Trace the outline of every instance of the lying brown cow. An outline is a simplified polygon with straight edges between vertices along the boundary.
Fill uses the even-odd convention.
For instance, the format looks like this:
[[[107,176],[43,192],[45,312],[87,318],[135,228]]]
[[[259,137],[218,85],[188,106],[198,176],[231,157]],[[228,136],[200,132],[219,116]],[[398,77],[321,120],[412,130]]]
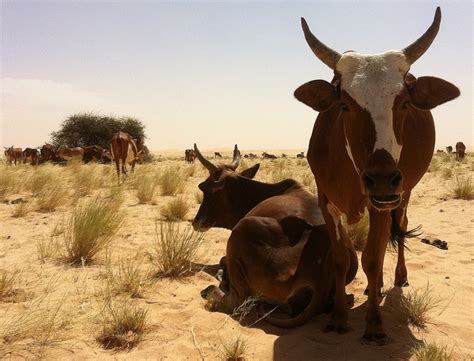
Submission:
[[[22,148],[14,148],[14,146],[9,147],[11,148],[5,148],[4,155],[5,153],[7,163],[11,165],[12,163],[17,164],[17,160],[21,165],[22,161],[23,154],[22,152]]]
[[[76,159],[82,161],[84,154],[84,148],[80,147],[69,148],[64,146],[59,148],[58,153],[59,158],[63,160],[68,161]]]
[[[83,158],[82,159],[84,163],[88,163],[94,161],[98,162],[102,160],[102,155],[103,157],[104,150],[101,146],[97,145],[91,145],[93,146],[88,146],[83,148],[84,150]]]
[[[264,302],[290,309],[290,318],[278,317],[272,314],[266,318],[270,323],[282,327],[294,327],[305,323],[310,317],[327,309],[332,303],[335,280],[334,264],[330,247],[330,239],[316,198],[296,181],[288,179],[276,184],[267,184],[252,180],[259,168],[258,164],[239,173],[235,171],[239,163],[240,155],[236,145],[234,152],[234,158],[231,164],[217,167],[203,157],[195,145],[195,150],[198,158],[211,174],[199,187],[204,193],[203,202],[193,222],[194,229],[205,230],[211,227],[222,227],[233,230],[227,245],[226,255],[221,261],[224,271],[220,287],[210,286],[201,292],[202,296],[208,299],[210,310],[231,313],[249,297],[258,295]],[[347,255],[352,261],[346,282],[351,282],[357,272],[357,258],[355,252]]]
[[[37,165],[39,162],[40,154],[38,149],[34,148],[26,148],[23,152],[23,163],[27,163],[28,162],[32,165]]]

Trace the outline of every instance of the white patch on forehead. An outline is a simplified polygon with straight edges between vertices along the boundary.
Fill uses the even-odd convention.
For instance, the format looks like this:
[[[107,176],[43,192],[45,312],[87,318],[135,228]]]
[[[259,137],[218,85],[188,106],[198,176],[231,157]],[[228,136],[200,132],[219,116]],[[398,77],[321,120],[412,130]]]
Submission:
[[[375,125],[376,139],[373,151],[384,148],[398,163],[401,151],[401,145],[397,142],[393,128],[393,116],[392,109],[395,98],[404,87],[404,76],[410,67],[401,51],[390,51],[383,54],[367,55],[350,52],[342,55],[335,69],[341,74],[341,88],[347,92],[360,106],[369,112]]]

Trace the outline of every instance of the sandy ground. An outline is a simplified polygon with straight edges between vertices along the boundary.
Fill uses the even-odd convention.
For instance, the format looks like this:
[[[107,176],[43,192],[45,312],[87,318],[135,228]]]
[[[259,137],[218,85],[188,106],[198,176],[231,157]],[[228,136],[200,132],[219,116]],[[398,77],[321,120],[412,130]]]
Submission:
[[[148,330],[143,341],[130,351],[113,352],[103,349],[95,340],[100,330],[99,318],[102,296],[107,284],[105,274],[106,255],[102,252],[94,265],[77,268],[66,266],[54,259],[43,262],[38,258],[37,243],[48,239],[56,226],[66,218],[72,208],[72,203],[49,213],[33,211],[20,218],[11,217],[12,205],[0,203],[0,269],[19,271],[15,286],[19,296],[11,302],[0,302],[0,328],[12,328],[12,320],[40,309],[45,312],[58,310],[55,330],[47,337],[36,337],[44,331],[35,329],[32,336],[10,340],[0,340],[0,358],[11,359],[43,357],[49,359],[109,359],[208,360],[222,359],[222,344],[238,336],[245,341],[247,360],[402,360],[414,359],[412,348],[424,340],[446,345],[454,350],[455,359],[470,359],[474,354],[473,249],[474,201],[453,199],[449,192],[455,178],[443,179],[441,169],[448,167],[459,170],[466,176],[473,176],[472,155],[458,168],[453,162],[443,163],[440,170],[427,173],[413,193],[408,213],[410,228],[422,223],[425,238],[446,240],[450,250],[443,250],[421,243],[419,239],[411,239],[408,244],[410,250],[406,255],[410,286],[403,289],[387,287],[393,283],[396,254],[392,250],[386,253],[384,272],[387,294],[381,305],[385,327],[393,342],[386,346],[362,346],[359,341],[365,326],[366,297],[362,294],[367,284],[361,266],[355,279],[347,289],[356,296],[355,304],[349,312],[350,332],[343,335],[321,332],[329,316],[319,315],[302,327],[283,331],[262,321],[251,327],[242,326],[235,320],[225,315],[206,311],[200,293],[201,289],[218,282],[203,270],[181,280],[157,279],[145,281],[141,297],[132,301],[148,309]],[[134,191],[129,189],[120,212],[126,212],[126,221],[112,241],[111,260],[126,256],[135,258],[147,271],[151,267],[146,256],[155,239],[155,224],[160,207],[172,197],[155,196],[155,204],[145,205],[138,204]],[[422,331],[410,326],[400,311],[401,296],[414,289],[424,288],[429,284],[441,306],[431,313],[432,321]],[[205,234],[201,255],[195,262],[209,265],[216,264],[224,253],[229,230],[212,229]],[[272,175],[275,163],[264,161],[258,178],[269,181],[280,175],[290,173],[307,177],[308,166],[292,159],[287,165],[279,166],[279,175]],[[207,173],[195,164],[194,175],[188,178],[183,194],[192,204],[186,218],[191,219],[199,207],[195,199],[198,183],[204,180]],[[170,164],[183,169],[191,167],[178,159],[155,163],[156,169]],[[33,201],[31,193],[7,194],[7,201],[21,197]],[[102,172],[113,174],[113,168]],[[181,226],[190,226],[186,220]]]

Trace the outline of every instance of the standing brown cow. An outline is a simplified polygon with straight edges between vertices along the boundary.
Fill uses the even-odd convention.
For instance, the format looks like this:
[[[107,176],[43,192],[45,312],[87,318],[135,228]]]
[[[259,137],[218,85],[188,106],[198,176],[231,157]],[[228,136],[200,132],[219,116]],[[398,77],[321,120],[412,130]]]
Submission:
[[[19,164],[21,164],[23,159],[23,155],[22,148],[16,148],[15,149],[13,145],[9,148],[4,147],[5,149],[4,153],[6,157],[7,163],[11,165],[13,162],[16,166],[17,164],[17,160]]]
[[[185,152],[185,163],[189,163],[190,164],[194,163],[196,156],[196,154],[194,150],[192,149],[186,149]]]
[[[331,83],[321,80],[310,81],[297,89],[294,94],[297,99],[320,113],[314,127],[307,154],[308,162],[316,180],[320,205],[330,234],[336,267],[336,288],[335,305],[327,330],[348,331],[348,313],[346,305],[345,282],[350,262],[346,250],[353,247],[340,220],[344,214],[350,224],[357,222],[362,216],[367,206],[370,216],[370,225],[367,243],[362,256],[362,264],[368,280],[368,294],[366,327],[362,342],[388,343],[389,339],[384,332],[379,304],[379,294],[382,284],[383,264],[386,247],[390,236],[398,243],[398,260],[395,272],[395,286],[404,286],[408,284],[404,253],[404,239],[407,235],[407,221],[406,213],[411,191],[426,171],[433,155],[435,140],[434,122],[430,110],[439,105],[457,97],[460,93],[458,88],[446,81],[430,76],[416,78],[409,73],[410,67],[429,47],[437,34],[441,18],[441,11],[437,8],[433,23],[423,35],[412,44],[400,51],[389,51],[383,54],[369,55],[352,52],[341,54],[322,43],[311,32],[306,22],[302,18],[302,27],[307,42],[316,56],[334,71],[335,75]]]
[[[456,156],[456,160],[461,161],[464,159],[465,155],[466,147],[463,142],[457,142],[455,146]]]
[[[29,161],[31,165],[37,165],[39,162],[40,155],[38,149],[34,148],[26,148],[23,152],[23,163],[25,163]]]
[[[136,144],[132,137],[127,133],[120,131],[113,135],[111,142],[111,154],[115,162],[116,166],[118,180],[120,183],[120,161],[122,161],[121,171],[124,178],[125,178],[127,174],[127,169],[126,164],[128,161],[131,165],[131,169],[133,173],[135,165],[138,157],[138,152]]]

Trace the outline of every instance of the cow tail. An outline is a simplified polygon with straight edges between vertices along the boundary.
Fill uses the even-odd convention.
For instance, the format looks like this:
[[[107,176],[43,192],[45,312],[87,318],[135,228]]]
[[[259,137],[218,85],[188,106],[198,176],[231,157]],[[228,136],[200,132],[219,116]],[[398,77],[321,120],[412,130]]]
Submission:
[[[390,232],[390,243],[394,248],[398,248],[399,240],[409,238],[414,238],[419,236],[423,233],[421,224],[414,228],[410,230],[406,231],[401,230],[399,223],[396,221],[395,210],[392,210],[391,213],[392,222]],[[405,243],[404,247],[408,249]]]
[[[319,297],[313,289],[312,292],[311,299],[308,305],[301,313],[294,317],[286,319],[273,316],[271,313],[264,318],[268,322],[273,325],[282,328],[291,328],[300,326],[307,322],[316,312],[319,302]]]

